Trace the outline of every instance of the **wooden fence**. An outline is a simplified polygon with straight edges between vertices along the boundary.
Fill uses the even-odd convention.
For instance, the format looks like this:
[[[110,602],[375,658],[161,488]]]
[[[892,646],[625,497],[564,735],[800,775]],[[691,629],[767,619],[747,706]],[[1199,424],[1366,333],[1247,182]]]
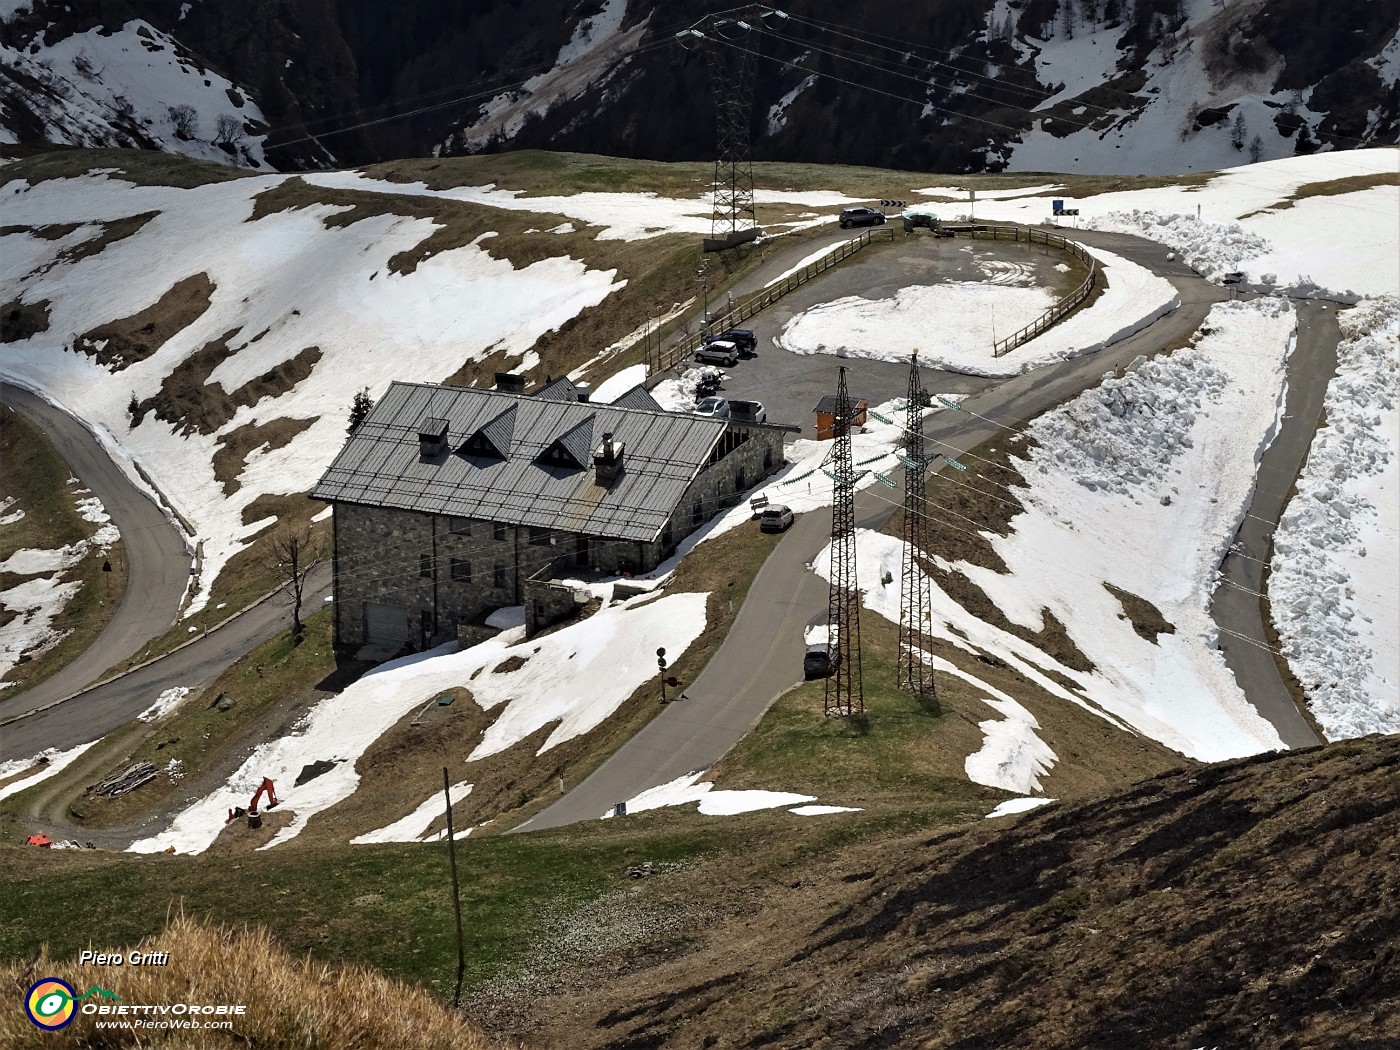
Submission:
[[[842,243],[818,259],[772,284],[734,303],[712,319],[708,327],[713,331],[722,331],[737,326],[825,271],[851,256],[877,238],[894,241],[894,229],[881,227],[867,230],[854,239]],[[703,344],[706,336],[703,328],[698,332],[684,335],[671,346],[658,351],[655,362],[648,360],[649,374],[655,374],[678,365]]]
[[[1028,227],[981,225],[948,225],[955,234],[973,237],[987,236],[995,240],[1007,239],[1045,245],[1069,253],[1087,266],[1088,274],[1082,283],[1030,324],[1005,339],[995,341],[993,347],[994,357],[999,357],[1041,334],[1063,318],[1087,298],[1094,288],[1098,272],[1097,260],[1081,246],[1057,234]]]

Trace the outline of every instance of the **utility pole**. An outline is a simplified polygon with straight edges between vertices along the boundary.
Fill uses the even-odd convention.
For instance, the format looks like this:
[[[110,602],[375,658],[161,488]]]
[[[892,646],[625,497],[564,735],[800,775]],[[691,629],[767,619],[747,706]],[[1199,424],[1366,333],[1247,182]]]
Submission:
[[[460,1008],[465,968],[465,958],[458,876],[455,852],[455,839],[452,818],[452,803],[450,792],[449,772],[447,767],[443,767],[443,776],[447,823],[447,836],[452,884],[458,960],[454,1008]]]
[[[847,388],[845,367],[840,367],[833,419],[833,449],[828,458],[832,469],[827,472],[834,482],[828,618],[828,641],[835,652],[835,666],[825,685],[824,712],[826,716],[850,717],[864,715],[859,626],[860,597],[857,579],[854,488],[857,480],[852,459],[851,436],[854,407]],[[830,636],[833,630],[837,633],[834,643]]]
[[[708,305],[708,281],[707,262],[703,260],[697,272],[697,276],[700,282],[702,298],[702,315],[700,325],[701,337],[708,337],[710,329],[710,317]]]
[[[937,700],[931,669],[923,662],[932,603],[928,579],[919,562],[927,551],[927,518],[924,480],[927,466],[922,430],[922,414],[926,396],[920,379],[916,349],[911,357],[906,413],[905,454],[900,457],[905,473],[901,600],[899,632],[897,686],[911,693],[925,709],[937,710]]]

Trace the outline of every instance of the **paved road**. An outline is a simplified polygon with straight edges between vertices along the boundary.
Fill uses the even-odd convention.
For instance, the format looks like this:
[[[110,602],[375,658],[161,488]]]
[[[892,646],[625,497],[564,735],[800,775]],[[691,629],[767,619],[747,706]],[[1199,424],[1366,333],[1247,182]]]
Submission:
[[[85,652],[45,681],[22,692],[0,692],[0,718],[44,705],[83,689],[112,667],[131,656],[150,639],[164,633],[175,620],[188,582],[191,561],[183,535],[151,498],[134,486],[113,462],[89,430],[80,421],[24,389],[0,383],[0,401],[21,413],[42,431],[86,488],[99,498],[122,536],[129,578],[124,596],[112,619]]]
[[[290,617],[286,603],[274,597],[225,622],[223,626],[163,658],[37,714],[3,725],[4,719],[19,712],[0,713],[0,761],[31,756],[48,747],[66,749],[97,738],[129,722],[166,689],[182,685],[197,691],[212,683],[232,662],[289,627]],[[321,565],[309,580],[305,608],[315,610],[330,591],[330,565]]]
[[[802,627],[825,610],[827,586],[807,568],[829,540],[830,510],[803,515],[765,561],[726,640],[686,692],[690,700],[669,705],[590,776],[562,798],[514,831],[541,830],[599,817],[619,801],[715,763],[756,724],[774,700],[802,680]],[[1096,354],[1050,366],[985,387],[964,402],[969,410],[1006,425],[1034,417],[1058,402],[1097,383],[1106,371],[1125,365],[1136,356],[1185,341],[1196,330],[1213,304],[1229,297],[1225,291],[1202,280],[1184,265],[1167,261],[1163,246],[1125,235],[1086,233],[1083,238],[1161,273],[1176,286],[1183,305],[1148,328]],[[926,426],[930,451],[966,451],[994,435],[998,428],[966,412],[939,413]],[[889,491],[875,485],[857,494],[857,526],[878,528],[894,510]],[[907,366],[892,366],[902,375],[897,392],[907,389]],[[928,373],[928,386],[937,391],[941,374]]]
[[[1261,460],[1249,514],[1237,534],[1235,546],[1222,565],[1223,579],[1238,586],[1221,585],[1216,591],[1210,612],[1222,631],[1218,643],[1239,684],[1256,708],[1277,728],[1282,739],[1291,748],[1313,746],[1324,742],[1302,716],[1282,676],[1263,629],[1263,602],[1251,592],[1263,592],[1264,570],[1272,555],[1272,536],[1293,485],[1305,461],[1321,416],[1327,385],[1337,368],[1337,346],[1340,336],[1335,306],[1313,302],[1298,303],[1298,339],[1288,365],[1288,386],[1282,427]]]

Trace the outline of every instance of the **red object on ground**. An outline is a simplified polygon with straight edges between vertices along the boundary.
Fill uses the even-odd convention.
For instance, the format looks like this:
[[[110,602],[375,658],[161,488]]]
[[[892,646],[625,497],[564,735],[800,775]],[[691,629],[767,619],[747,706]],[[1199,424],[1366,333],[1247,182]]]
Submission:
[[[265,794],[268,798],[268,809],[274,808],[280,803],[276,796],[274,782],[269,778],[265,777],[251,800],[249,808],[249,813],[257,813],[260,798]]]
[[[265,794],[268,798],[268,809],[274,808],[279,804],[279,800],[276,796],[274,782],[265,776],[254,795],[247,810],[237,807],[228,811],[227,824],[247,814],[255,815],[258,813],[259,801]]]
[[[44,848],[50,848],[53,842],[46,836],[42,834],[37,835],[32,835],[27,838],[27,845],[36,846]]]

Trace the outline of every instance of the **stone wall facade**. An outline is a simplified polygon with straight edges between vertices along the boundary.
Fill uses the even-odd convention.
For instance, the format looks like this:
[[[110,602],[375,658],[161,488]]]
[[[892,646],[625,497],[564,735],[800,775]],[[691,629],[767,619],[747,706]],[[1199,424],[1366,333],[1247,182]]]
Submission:
[[[403,623],[407,645],[420,649],[460,636],[460,628],[478,623],[494,609],[530,604],[526,581],[576,575],[626,575],[649,571],[673,552],[681,540],[722,510],[737,503],[745,491],[780,467],[783,461],[782,431],[733,427],[727,431],[715,455],[686,490],[661,537],[656,542],[623,541],[510,524],[346,503],[335,504],[335,638],[339,648],[354,650],[370,641],[369,622],[374,617],[382,635],[384,622]],[[547,610],[541,620],[549,620],[555,613]]]

